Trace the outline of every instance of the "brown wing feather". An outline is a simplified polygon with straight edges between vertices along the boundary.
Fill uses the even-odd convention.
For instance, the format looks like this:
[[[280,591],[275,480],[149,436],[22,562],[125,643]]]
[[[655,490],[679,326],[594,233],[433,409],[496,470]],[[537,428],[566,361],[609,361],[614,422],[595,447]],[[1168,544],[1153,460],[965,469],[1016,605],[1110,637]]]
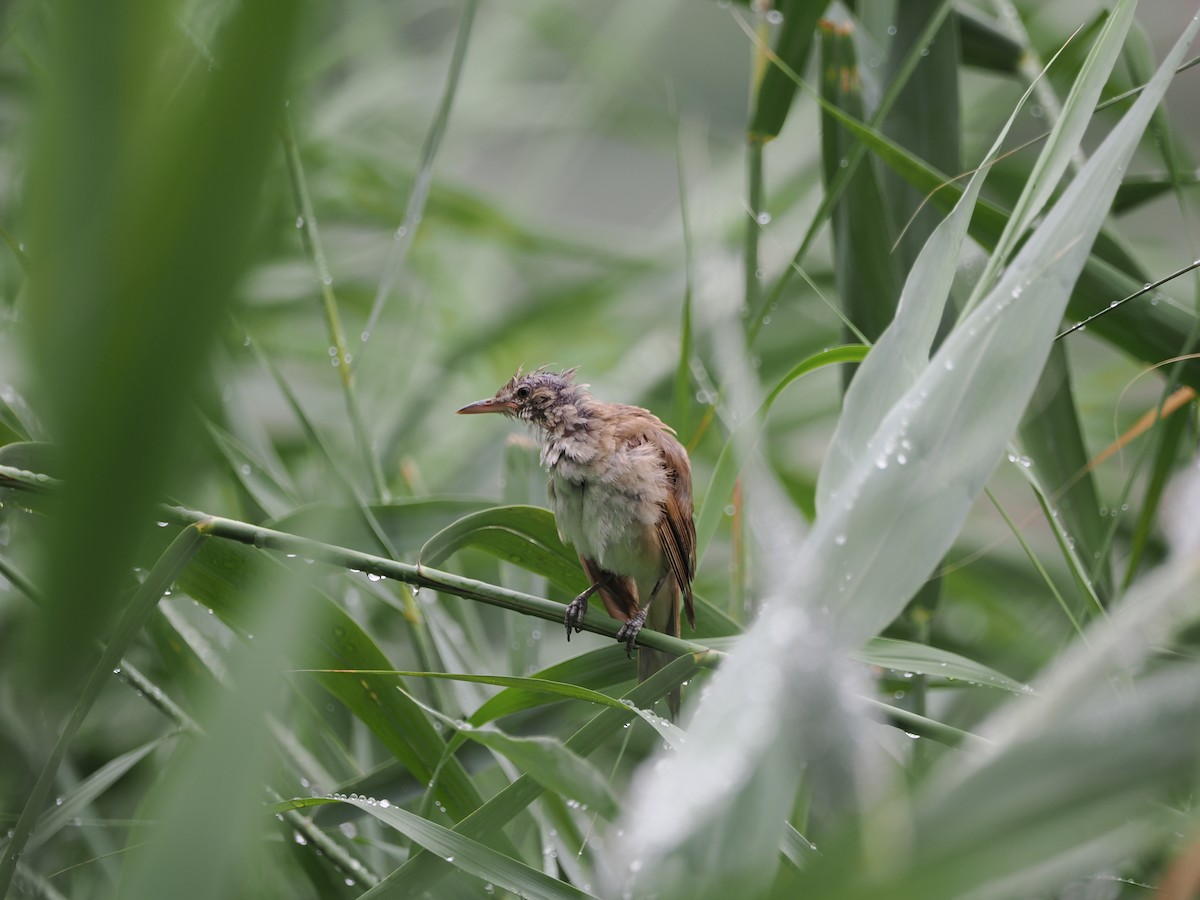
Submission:
[[[652,437],[662,456],[672,487],[662,505],[662,514],[655,525],[661,547],[669,563],[672,574],[683,595],[684,605],[690,626],[695,627],[694,601],[691,584],[695,574],[696,562],[696,537],[693,514],[690,465],[686,452],[676,439],[663,429],[652,433]]]
[[[591,585],[606,579],[606,584],[597,590],[608,614],[617,621],[627,621],[638,612],[639,607],[635,594],[635,589],[632,579],[624,576],[619,576],[605,570],[595,561],[581,555],[580,561]]]
[[[686,451],[666,425],[649,411],[637,407],[618,404],[604,404],[607,419],[614,425],[615,443],[631,445],[650,444],[657,450],[669,483],[669,489],[660,505],[660,515],[655,524],[655,533],[674,580],[682,594],[689,624],[695,628],[694,601],[691,584],[696,570],[696,537],[694,525],[690,463]],[[677,605],[674,619],[675,633],[679,634]],[[635,594],[632,609],[637,610]]]

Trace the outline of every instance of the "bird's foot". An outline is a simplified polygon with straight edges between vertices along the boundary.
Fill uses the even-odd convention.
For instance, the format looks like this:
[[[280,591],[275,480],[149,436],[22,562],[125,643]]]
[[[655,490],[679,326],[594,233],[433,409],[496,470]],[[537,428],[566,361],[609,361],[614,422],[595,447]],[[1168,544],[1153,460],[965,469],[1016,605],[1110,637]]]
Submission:
[[[644,611],[640,611],[620,627],[617,636],[617,640],[625,643],[627,648],[627,654],[631,659],[634,651],[637,647],[636,639],[645,623],[646,617]]]
[[[567,605],[565,617],[567,640],[570,641],[573,628],[578,634],[582,629],[582,625],[588,606],[587,592],[576,598]]]

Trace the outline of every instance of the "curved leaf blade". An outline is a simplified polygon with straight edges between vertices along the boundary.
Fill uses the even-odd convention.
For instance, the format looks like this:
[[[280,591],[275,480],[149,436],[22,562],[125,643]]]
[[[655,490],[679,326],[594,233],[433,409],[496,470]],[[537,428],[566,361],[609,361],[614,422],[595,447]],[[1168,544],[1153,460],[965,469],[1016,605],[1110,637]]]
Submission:
[[[272,805],[271,810],[279,812],[337,803],[345,803],[359,808],[462,871],[525,897],[541,900],[575,900],[592,896],[570,885],[552,878],[539,871],[457,832],[392,805],[387,800],[377,801],[372,798],[338,797],[299,799]]]

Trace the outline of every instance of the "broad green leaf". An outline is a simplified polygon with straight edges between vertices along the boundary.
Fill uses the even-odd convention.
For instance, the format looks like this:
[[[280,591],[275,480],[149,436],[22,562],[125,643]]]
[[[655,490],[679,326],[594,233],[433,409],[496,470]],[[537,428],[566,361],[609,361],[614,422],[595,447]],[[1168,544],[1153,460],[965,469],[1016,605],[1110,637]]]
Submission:
[[[898,234],[876,170],[876,161],[868,156],[855,170],[831,215],[836,279],[839,299],[848,323],[844,339],[873,343],[891,322],[903,283],[900,260],[893,251]],[[819,27],[821,38],[821,92],[828,105],[823,106],[821,136],[823,170],[827,195],[833,182],[847,165],[856,139],[827,111],[830,106],[842,109],[850,118],[865,119],[860,77],[851,27],[823,21]],[[842,371],[844,384],[849,384],[854,370],[850,367]]]
[[[1176,355],[1179,348],[1185,344],[1195,318],[1192,312],[1166,303],[1135,308],[1120,307],[1098,318],[1090,328],[1104,339],[1138,359],[1151,364]],[[1106,240],[1102,230],[1067,307],[1068,318],[1083,320],[1096,313],[1109,310],[1113,301],[1129,296],[1142,288],[1144,280],[1139,274],[1136,278],[1127,273],[1130,262],[1114,241]],[[950,210],[965,190],[946,175],[935,171],[876,131],[833,108],[825,107],[886,163],[929,197],[929,202],[944,210]],[[987,249],[993,249],[1009,217],[1007,212],[985,201],[979,201],[971,223],[970,236]],[[1181,380],[1200,390],[1200,361],[1183,361],[1179,367]],[[788,268],[772,292],[772,297],[786,286],[791,272]]]
[[[774,7],[782,17],[773,51],[793,72],[804,72],[818,21],[828,5],[828,0],[783,0]],[[792,104],[796,90],[796,83],[778,65],[768,65],[759,81],[749,131],[752,140],[769,141],[780,134]]]
[[[955,9],[956,23],[960,35],[962,60],[965,65],[1006,74],[1017,74],[1024,53],[1023,48],[997,23],[970,5]]]
[[[470,546],[482,549],[502,559],[541,575],[571,593],[577,593],[588,587],[577,557],[559,538],[552,513],[542,508],[530,506],[507,506],[488,509],[466,515],[429,538],[422,547],[418,557],[421,564],[436,567],[457,550]]]
[[[950,172],[961,172],[960,142],[961,138],[959,75],[960,54],[959,17],[946,18],[928,45],[913,48],[922,39],[931,19],[940,15],[944,0],[908,0],[897,5],[884,80],[889,82],[902,70],[904,58],[915,48],[920,55],[919,61],[900,93],[889,115],[882,123],[882,130],[898,144],[935,168]],[[890,170],[884,169],[879,176],[892,227],[901,230],[893,251],[899,257],[901,270],[907,272],[941,219],[936,210],[924,204],[923,195]]]
[[[1067,561],[1090,560],[1083,572],[1089,591],[1101,606],[1107,605],[1113,589],[1111,570],[1107,555],[1102,553],[1106,543],[1106,527],[1100,517],[1097,493],[1076,409],[1066,348],[1061,341],[1053,347],[1020,428],[1020,440],[1024,455],[1020,464],[1032,471],[1035,467],[1038,481],[1044,490],[1061,528],[1065,530],[1073,552]],[[1097,612],[1089,602],[1086,612]]]
[[[867,642],[861,649],[848,653],[851,657],[871,665],[903,672],[914,673],[1000,688],[1015,694],[1030,694],[1030,687],[987,666],[957,654],[928,645],[888,638],[876,637]]]
[[[616,818],[619,810],[618,802],[608,787],[606,778],[587,762],[570,751],[557,739],[545,736],[515,737],[506,734],[493,726],[486,726],[480,729],[471,729],[460,732],[470,740],[481,744],[506,757],[522,772],[532,777],[545,789],[556,793],[563,797],[575,800],[610,820]]]
[[[550,680],[544,677],[532,677],[390,670],[376,670],[370,671],[346,670],[336,673],[347,675],[386,675],[450,680],[504,687],[531,695],[543,694],[556,698],[583,700],[603,706],[630,709],[673,744],[678,741],[679,729],[647,709],[634,708],[628,700],[620,699],[574,684]],[[511,698],[495,705],[489,700],[462,725],[453,722],[453,727],[460,729],[460,738],[473,740],[475,732],[467,730],[481,727],[500,716],[539,705],[526,702],[518,706]],[[426,708],[431,715],[444,718],[441,714]],[[452,748],[462,744],[459,738],[452,742]],[[610,649],[621,649],[622,656],[626,652],[620,648],[606,648],[602,653],[608,653]]]
[[[386,800],[352,797],[298,799],[273,805],[275,810],[302,809],[338,802],[352,805],[369,814],[451,865],[478,878],[524,897],[546,900],[570,900],[592,896],[494,850],[471,838],[392,805]],[[370,896],[379,891],[378,887],[362,896]]]
[[[932,565],[950,545],[969,506],[998,461],[1039,376],[1070,291],[1087,257],[1090,239],[1097,233],[1116,185],[1111,172],[1123,168],[1135,148],[1159,94],[1148,88],[1122,122],[1114,129],[1030,239],[1021,248],[985,301],[960,322],[928,365],[883,418],[869,443],[871,455],[857,460],[844,479],[830,482],[831,508],[819,519],[809,546],[821,549],[825,571],[843,577],[845,600],[835,603],[837,626],[853,645],[877,633],[897,613],[928,569],[913,564],[917,557]],[[1108,70],[1094,69],[1089,76],[1102,84]],[[881,596],[873,585],[876,578],[887,579]],[[1154,86],[1165,86],[1169,76],[1159,74]],[[903,568],[906,584],[892,580]],[[869,552],[870,565],[864,567],[862,553]],[[957,453],[941,452],[952,445]]]
[[[14,442],[0,447],[0,465],[6,466],[51,477],[61,477],[61,451],[55,444],[42,442]]]
[[[1017,117],[1033,90],[1032,84],[1013,110],[948,216],[937,226],[916,259],[903,288],[894,322],[879,340],[848,389],[832,446],[818,477],[817,509],[824,509],[847,472],[873,450],[871,440],[883,416],[913,384],[926,367],[957,269],[962,246],[979,207],[978,198],[992,162],[996,159]]]

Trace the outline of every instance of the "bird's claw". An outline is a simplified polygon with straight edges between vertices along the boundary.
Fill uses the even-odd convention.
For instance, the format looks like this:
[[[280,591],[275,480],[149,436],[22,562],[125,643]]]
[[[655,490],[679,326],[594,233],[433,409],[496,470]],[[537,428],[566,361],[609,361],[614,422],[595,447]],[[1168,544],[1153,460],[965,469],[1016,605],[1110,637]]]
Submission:
[[[576,598],[568,604],[565,615],[565,621],[567,636],[567,640],[570,641],[573,628],[578,634],[582,629],[582,623],[587,610],[588,602],[586,596],[581,596]]]
[[[621,627],[617,634],[617,640],[626,644],[628,658],[633,658],[633,653],[637,646],[636,639],[645,622],[645,617],[642,613],[638,613]]]

